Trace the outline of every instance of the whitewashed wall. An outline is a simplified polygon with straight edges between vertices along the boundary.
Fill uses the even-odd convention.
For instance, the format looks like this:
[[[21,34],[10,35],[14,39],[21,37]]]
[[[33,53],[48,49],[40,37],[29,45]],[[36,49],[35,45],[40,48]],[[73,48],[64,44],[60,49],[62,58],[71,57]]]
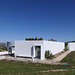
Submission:
[[[45,41],[15,41],[15,55],[18,56],[32,57],[32,47],[35,46],[41,46],[41,59],[42,61],[45,57],[45,51],[47,50],[51,50],[52,54],[55,54],[59,52],[63,51],[64,47],[64,43],[63,42],[59,42]]]
[[[64,42],[57,42],[49,41],[45,41],[44,44],[44,50],[50,50],[52,54],[55,54],[64,50],[65,46],[64,48]]]
[[[68,48],[70,51],[74,51],[75,49],[75,43],[68,43]]]
[[[32,57],[32,47],[35,45],[42,45],[43,43],[43,41],[15,41],[15,55],[18,56],[19,56]]]

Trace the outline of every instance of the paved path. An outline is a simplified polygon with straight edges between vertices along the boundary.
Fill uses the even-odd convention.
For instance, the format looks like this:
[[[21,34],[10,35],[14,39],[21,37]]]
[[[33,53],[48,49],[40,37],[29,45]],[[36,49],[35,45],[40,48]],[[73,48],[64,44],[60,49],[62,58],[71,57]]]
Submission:
[[[19,61],[28,62],[32,62],[32,59],[30,58],[18,58],[20,57],[15,58],[10,56],[6,56],[5,59],[8,60],[12,60]],[[50,60],[46,60],[34,59],[34,63],[38,63],[49,64],[60,64],[62,63]]]
[[[53,59],[52,61],[60,61],[66,56],[70,53],[70,51],[66,51],[66,52]]]

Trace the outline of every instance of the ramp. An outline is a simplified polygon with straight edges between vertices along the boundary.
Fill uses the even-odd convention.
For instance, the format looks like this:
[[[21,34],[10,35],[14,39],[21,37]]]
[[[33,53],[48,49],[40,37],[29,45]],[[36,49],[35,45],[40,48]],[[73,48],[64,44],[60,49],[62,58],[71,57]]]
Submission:
[[[67,51],[63,53],[55,58],[52,59],[52,61],[60,61],[70,53],[70,51]]]

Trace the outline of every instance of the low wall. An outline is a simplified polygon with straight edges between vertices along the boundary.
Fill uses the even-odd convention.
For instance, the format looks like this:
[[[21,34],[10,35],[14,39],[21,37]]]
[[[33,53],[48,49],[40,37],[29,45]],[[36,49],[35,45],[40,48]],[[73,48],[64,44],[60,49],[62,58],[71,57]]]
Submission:
[[[8,51],[4,51],[6,52],[0,52],[0,55],[4,55],[8,54]]]

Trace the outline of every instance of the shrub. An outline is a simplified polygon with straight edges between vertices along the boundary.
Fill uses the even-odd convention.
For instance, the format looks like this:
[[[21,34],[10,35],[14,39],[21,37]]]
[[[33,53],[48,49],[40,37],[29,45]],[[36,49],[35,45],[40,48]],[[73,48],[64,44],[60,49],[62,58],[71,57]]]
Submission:
[[[64,50],[65,51],[66,51],[70,50],[66,47]]]
[[[35,37],[36,38],[27,38],[24,40],[43,40],[43,38],[39,38]]]
[[[46,51],[45,52],[45,58],[49,58],[50,56],[50,51],[48,50]]]
[[[45,53],[45,58],[50,59],[52,59],[54,57],[50,51],[48,50],[46,50]]]
[[[49,57],[48,56],[47,51],[45,51],[45,58]]]
[[[37,36],[36,38],[35,36],[35,40],[38,40]]]
[[[68,43],[66,41],[65,46],[65,47],[64,51],[68,51],[69,50],[68,47]]]
[[[51,60],[54,56],[54,54],[53,56],[51,52],[50,57]]]
[[[38,40],[43,40],[43,38],[39,38]]]
[[[34,38],[31,39],[34,40]]]
[[[64,53],[64,51],[61,51],[61,53]]]

